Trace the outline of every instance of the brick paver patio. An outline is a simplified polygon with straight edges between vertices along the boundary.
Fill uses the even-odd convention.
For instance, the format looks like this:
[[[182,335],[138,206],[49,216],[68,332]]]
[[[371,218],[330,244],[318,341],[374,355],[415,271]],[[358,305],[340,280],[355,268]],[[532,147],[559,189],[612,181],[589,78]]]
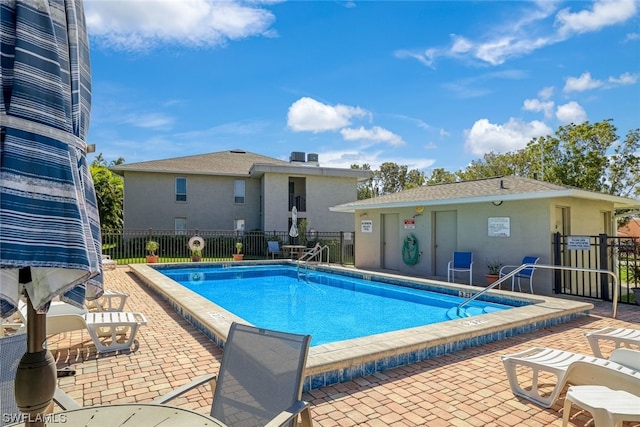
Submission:
[[[590,315],[573,322],[432,359],[306,393],[303,398],[311,403],[314,424],[321,426],[561,426],[562,399],[548,410],[511,394],[500,356],[536,346],[544,346],[591,354],[584,332],[608,326],[639,328],[640,306],[619,305],[617,319],[611,319],[611,303],[591,301],[597,306]],[[130,294],[125,310],[145,313],[149,323],[138,331],[136,346],[131,351],[98,355],[86,330],[50,337],[49,346],[57,360],[58,368],[72,366],[77,375],[58,379],[60,387],[83,406],[129,402],[148,402],[200,375],[218,371],[222,351],[179,315],[162,299],[137,281],[126,266],[120,266],[115,270],[105,272],[105,288]],[[208,414],[212,394],[207,385],[173,401],[173,405],[185,407]],[[587,412],[571,418],[570,426],[584,426],[591,418]],[[578,412],[574,405],[572,416]]]

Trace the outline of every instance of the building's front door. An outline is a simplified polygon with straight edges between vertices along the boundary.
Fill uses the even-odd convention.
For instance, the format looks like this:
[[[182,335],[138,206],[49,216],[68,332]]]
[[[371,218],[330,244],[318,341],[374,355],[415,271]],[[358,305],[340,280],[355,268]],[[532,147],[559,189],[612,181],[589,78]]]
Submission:
[[[434,263],[433,270],[435,276],[447,278],[447,266],[449,261],[452,260],[453,253],[457,248],[457,215],[456,211],[436,211],[433,218],[434,236],[433,243]]]
[[[381,252],[383,258],[381,263],[384,269],[395,270],[399,270],[399,261],[401,256],[401,252],[399,238],[399,214],[383,214],[382,229],[382,248]]]

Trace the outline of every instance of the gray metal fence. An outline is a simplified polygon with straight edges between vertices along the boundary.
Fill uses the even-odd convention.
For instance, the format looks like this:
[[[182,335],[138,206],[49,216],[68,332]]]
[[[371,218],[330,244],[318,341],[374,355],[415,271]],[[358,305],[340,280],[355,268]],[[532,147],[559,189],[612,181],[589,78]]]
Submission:
[[[619,302],[627,303],[634,302],[632,288],[640,288],[640,243],[637,238],[610,236],[603,234],[595,236],[569,236],[556,233],[553,240],[554,250],[553,265],[608,270],[616,274],[619,280]],[[611,300],[613,293],[608,275],[589,272],[565,271],[556,271],[554,275],[554,285],[555,293],[595,298],[605,300]]]
[[[146,261],[146,243],[150,240],[158,242],[159,248],[157,254],[160,258],[160,262],[191,262],[191,251],[188,244],[191,237],[199,236],[203,239],[205,244],[202,250],[202,261],[220,261],[231,260],[233,255],[236,251],[236,243],[242,243],[242,251],[245,260],[258,260],[268,258],[267,241],[276,240],[282,245],[289,244],[295,244],[313,247],[317,242],[330,248],[329,255],[331,263],[354,264],[354,233],[341,231],[335,232],[309,232],[294,238],[290,237],[287,231],[252,231],[246,232],[226,231],[189,230],[185,231],[146,229],[148,230],[102,230],[102,253],[108,255],[120,264],[141,263]]]

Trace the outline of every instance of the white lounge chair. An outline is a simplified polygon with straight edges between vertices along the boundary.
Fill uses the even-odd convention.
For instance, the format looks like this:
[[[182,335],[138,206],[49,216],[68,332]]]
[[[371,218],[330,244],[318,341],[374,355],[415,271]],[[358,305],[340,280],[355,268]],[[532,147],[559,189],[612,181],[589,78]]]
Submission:
[[[608,327],[592,332],[585,333],[585,335],[588,340],[594,355],[598,357],[604,357],[600,348],[599,342],[602,340],[609,341],[614,341],[616,349],[625,346],[633,349],[640,350],[640,330],[627,328],[618,328]]]
[[[116,269],[117,265],[117,263],[115,260],[111,259],[110,255],[105,254],[101,254],[102,260],[102,265],[104,270],[112,270]]]
[[[89,301],[90,300],[84,301],[87,308],[91,310],[102,311],[124,311],[124,306],[129,295],[125,293],[117,292],[115,291],[105,290],[102,296],[98,299]]]
[[[536,347],[519,353],[503,356],[502,359],[512,391],[516,395],[530,400],[544,407],[551,407],[559,396],[565,385],[603,385],[614,389],[627,391],[636,394],[640,394],[640,351],[620,348],[613,351],[609,360],[566,351],[547,348]],[[518,380],[518,373],[523,374],[523,370],[532,372],[531,388],[524,388]],[[549,376],[556,376],[552,391],[545,396],[540,390],[541,381],[550,381]],[[541,372],[548,374],[541,377]]]
[[[120,350],[127,350],[132,347],[139,326],[146,325],[147,319],[142,313],[124,312],[88,312],[86,308],[82,309],[60,301],[52,302],[46,317],[47,336],[79,330],[87,330],[98,352],[102,353]],[[21,323],[17,328],[17,333],[25,332],[26,328],[26,305],[22,304],[18,313]],[[122,342],[118,342],[118,336],[122,340],[124,335],[128,337]]]

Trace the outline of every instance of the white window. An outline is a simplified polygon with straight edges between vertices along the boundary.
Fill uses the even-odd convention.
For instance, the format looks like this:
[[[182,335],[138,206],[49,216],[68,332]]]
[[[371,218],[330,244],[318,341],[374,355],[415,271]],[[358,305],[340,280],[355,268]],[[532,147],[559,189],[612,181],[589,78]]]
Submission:
[[[234,222],[234,231],[240,232],[244,232],[245,228],[245,220],[243,219],[235,219]]]
[[[245,200],[245,181],[243,180],[235,180],[234,183],[234,203],[239,204],[244,204]]]
[[[176,202],[186,202],[187,200],[187,179],[184,177],[177,177],[176,180]]]
[[[187,226],[187,218],[180,217],[176,217],[174,220],[175,226],[175,231],[177,235],[182,235],[186,234]]]

